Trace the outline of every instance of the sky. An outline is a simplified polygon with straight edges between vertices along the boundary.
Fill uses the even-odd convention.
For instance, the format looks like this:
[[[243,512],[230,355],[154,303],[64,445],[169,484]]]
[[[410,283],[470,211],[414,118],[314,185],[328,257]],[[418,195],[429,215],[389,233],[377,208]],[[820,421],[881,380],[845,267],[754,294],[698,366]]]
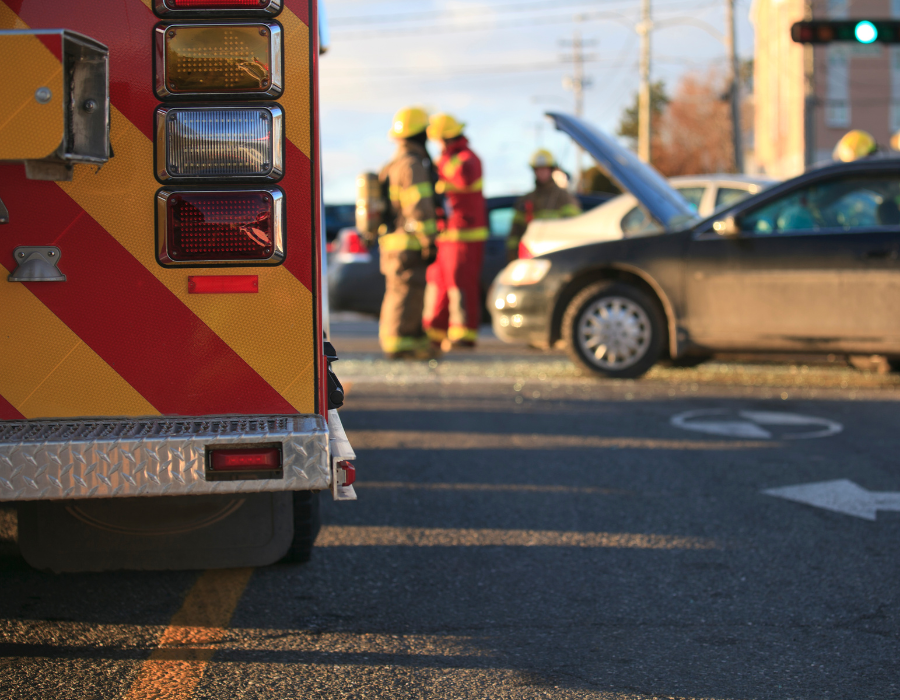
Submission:
[[[565,62],[575,30],[579,30],[586,45],[585,76],[593,80],[584,97],[584,118],[609,133],[614,133],[624,108],[631,104],[638,87],[639,39],[635,29],[640,13],[640,0],[325,0],[331,44],[320,62],[320,98],[325,202],[343,203],[355,200],[355,176],[364,171],[378,171],[396,149],[387,136],[394,112],[407,105],[420,105],[431,113],[445,110],[467,124],[465,133],[483,162],[485,195],[521,194],[534,186],[527,159],[537,147],[550,148],[568,172],[575,172],[575,150],[567,137],[555,131],[543,115],[547,111],[574,112],[574,97],[563,85],[564,77],[572,74],[572,64]],[[721,35],[724,31],[725,0],[653,0],[652,80],[664,80],[671,95],[681,75],[727,65]],[[737,49],[743,59],[753,56],[753,29],[749,20],[750,0],[736,0]],[[438,154],[434,144],[428,144],[433,156]]]

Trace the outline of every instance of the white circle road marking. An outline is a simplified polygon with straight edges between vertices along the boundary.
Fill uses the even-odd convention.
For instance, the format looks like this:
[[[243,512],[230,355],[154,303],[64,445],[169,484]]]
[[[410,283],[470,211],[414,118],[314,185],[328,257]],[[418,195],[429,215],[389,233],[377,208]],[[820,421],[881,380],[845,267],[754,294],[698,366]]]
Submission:
[[[778,411],[737,411],[730,409],[700,409],[677,414],[670,419],[671,425],[686,430],[722,436],[746,439],[805,439],[827,437],[843,432],[843,425],[835,421],[818,417]]]

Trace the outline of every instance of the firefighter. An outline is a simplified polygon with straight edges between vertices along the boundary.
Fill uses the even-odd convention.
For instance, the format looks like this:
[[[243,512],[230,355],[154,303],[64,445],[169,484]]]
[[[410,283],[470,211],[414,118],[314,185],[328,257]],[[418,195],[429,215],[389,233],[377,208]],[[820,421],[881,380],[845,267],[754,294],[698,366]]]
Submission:
[[[482,191],[482,167],[480,159],[470,148],[463,131],[465,125],[448,114],[436,114],[431,117],[427,131],[428,137],[441,147],[441,155],[437,163],[437,193],[443,195],[446,219],[437,237],[437,258],[428,268],[425,300],[424,327],[434,346],[441,346],[445,351],[454,348],[474,348],[481,316],[480,278],[488,229],[487,211]]]
[[[868,132],[861,130],[851,130],[842,137],[834,148],[833,155],[833,159],[838,161],[849,162],[854,161],[875,154],[878,149],[876,141]]]
[[[530,162],[535,178],[535,190],[521,198],[516,202],[512,228],[507,239],[507,257],[511,262],[519,256],[519,244],[529,222],[535,219],[555,219],[572,217],[580,213],[581,209],[577,199],[567,191],[556,184],[553,179],[553,172],[558,166],[552,154],[544,149],[539,149],[532,156]]]
[[[397,111],[388,135],[397,142],[398,148],[393,158],[381,171],[379,179],[387,193],[393,221],[379,237],[380,267],[385,277],[385,293],[380,314],[379,337],[382,349],[389,359],[424,359],[433,356],[428,338],[423,329],[422,323],[427,265],[433,257],[436,228],[433,182],[433,165],[426,149],[428,116],[420,107],[408,107]]]

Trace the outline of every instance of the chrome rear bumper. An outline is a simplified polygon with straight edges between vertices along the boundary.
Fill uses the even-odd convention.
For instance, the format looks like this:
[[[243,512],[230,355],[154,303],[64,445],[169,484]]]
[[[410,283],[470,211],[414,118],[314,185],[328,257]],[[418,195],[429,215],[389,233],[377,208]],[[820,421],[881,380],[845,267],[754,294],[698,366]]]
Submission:
[[[0,422],[0,501],[44,500],[138,496],[219,494],[250,492],[305,490],[323,490],[331,487],[333,470],[329,456],[329,428],[324,418],[318,415],[276,416],[206,416],[199,418],[62,419]],[[257,443],[281,443],[283,478],[224,481],[207,481],[206,476],[206,449],[212,446]]]

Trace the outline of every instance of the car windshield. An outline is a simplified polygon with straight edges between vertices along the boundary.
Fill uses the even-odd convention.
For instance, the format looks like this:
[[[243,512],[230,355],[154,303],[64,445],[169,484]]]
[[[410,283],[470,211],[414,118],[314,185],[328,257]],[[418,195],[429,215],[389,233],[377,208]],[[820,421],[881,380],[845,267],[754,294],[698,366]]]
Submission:
[[[514,207],[501,207],[489,210],[489,223],[490,233],[492,237],[507,237],[511,231],[514,214]]]
[[[888,226],[895,227],[900,226],[900,176],[885,176],[876,178],[842,178],[814,184],[792,192],[742,217],[739,222],[741,230],[765,235],[799,231],[834,230]]]
[[[684,187],[677,187],[678,192],[685,198],[690,206],[695,212],[699,210],[701,201],[706,188],[703,186],[688,186]]]

